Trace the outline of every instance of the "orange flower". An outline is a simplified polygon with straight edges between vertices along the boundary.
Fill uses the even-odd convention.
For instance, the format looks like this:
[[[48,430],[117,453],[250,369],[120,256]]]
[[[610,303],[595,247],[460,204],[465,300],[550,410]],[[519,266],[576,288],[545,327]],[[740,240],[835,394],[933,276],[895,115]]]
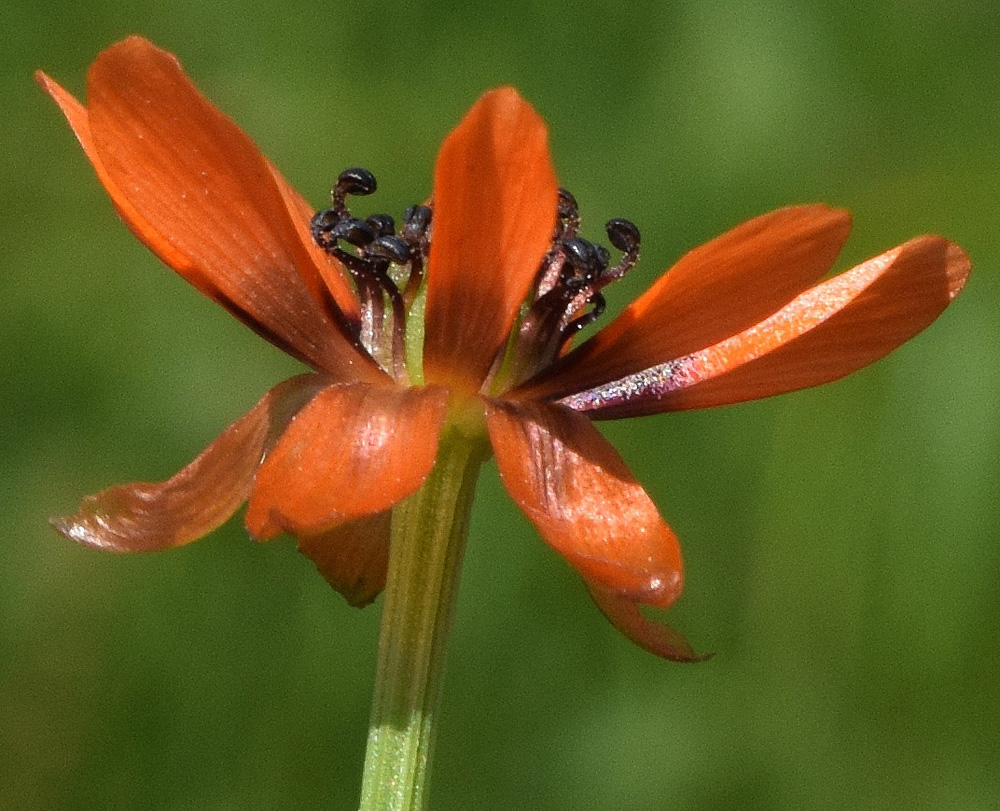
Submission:
[[[831,381],[878,359],[926,327],[961,290],[971,266],[959,247],[938,236],[921,236],[822,283],[850,231],[849,213],[817,204],[785,208],[754,219],[686,255],[605,329],[570,352],[571,337],[603,310],[602,289],[630,268],[638,258],[639,232],[625,220],[608,224],[609,241],[624,255],[613,267],[607,250],[579,237],[575,201],[556,185],[543,121],[513,89],[485,93],[446,140],[437,159],[432,206],[413,206],[401,231],[384,214],[359,221],[348,210],[345,197],[374,190],[374,178],[359,169],[341,175],[331,208],[316,215],[242,132],[195,89],[172,56],[133,36],[103,51],[89,71],[87,108],[40,71],[37,80],[60,106],[126,225],[164,262],[258,333],[314,370],[280,384],[177,475],[164,483],[117,486],[85,499],[78,514],[54,522],[59,531],[77,542],[115,551],[144,551],[181,545],[213,531],[247,500],[246,526],[257,539],[290,532],[338,591],[359,606],[372,601],[385,583],[390,510],[419,487],[434,466],[441,430],[456,429],[489,437],[505,487],[548,543],[579,571],[603,613],[637,644],[671,659],[697,658],[680,634],[641,615],[639,604],[668,609],[681,592],[682,569],[678,542],[650,499],[590,420],[643,415],[769,396]]]

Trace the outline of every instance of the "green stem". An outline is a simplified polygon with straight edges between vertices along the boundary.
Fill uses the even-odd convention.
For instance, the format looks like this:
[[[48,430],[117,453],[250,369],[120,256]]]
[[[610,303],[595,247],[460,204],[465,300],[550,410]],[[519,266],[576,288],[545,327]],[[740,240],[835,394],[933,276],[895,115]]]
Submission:
[[[434,735],[434,723],[441,696],[447,639],[454,610],[473,497],[479,469],[487,454],[481,437],[470,437],[452,428],[441,437],[435,468],[421,488],[393,511],[389,565],[381,627],[376,678],[360,806],[360,811],[415,811],[423,807]]]

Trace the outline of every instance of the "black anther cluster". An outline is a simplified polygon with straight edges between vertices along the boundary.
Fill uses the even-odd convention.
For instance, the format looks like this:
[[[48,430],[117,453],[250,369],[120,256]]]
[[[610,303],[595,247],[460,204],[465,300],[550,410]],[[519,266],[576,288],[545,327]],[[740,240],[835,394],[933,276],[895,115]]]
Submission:
[[[641,240],[638,228],[630,220],[614,219],[606,223],[606,233],[612,246],[624,254],[619,263],[612,267],[610,253],[604,246],[579,236],[580,218],[578,205],[573,195],[560,187],[557,199],[557,223],[553,239],[553,245],[539,272],[539,279],[549,279],[542,296],[545,308],[561,308],[565,314],[561,332],[564,341],[601,315],[607,306],[601,289],[627,272],[637,262]],[[585,304],[591,307],[590,311],[572,318]]]
[[[416,271],[428,249],[428,231],[431,219],[431,209],[424,205],[410,206],[404,215],[404,225],[397,234],[395,220],[391,215],[378,213],[363,219],[353,216],[346,204],[347,196],[367,196],[377,190],[376,177],[367,169],[351,168],[341,173],[331,193],[332,207],[316,212],[311,222],[311,232],[316,243],[327,252],[339,258],[357,278],[358,274],[377,279],[384,275],[390,264],[405,265],[412,262]],[[353,253],[343,250],[341,243],[356,249]]]

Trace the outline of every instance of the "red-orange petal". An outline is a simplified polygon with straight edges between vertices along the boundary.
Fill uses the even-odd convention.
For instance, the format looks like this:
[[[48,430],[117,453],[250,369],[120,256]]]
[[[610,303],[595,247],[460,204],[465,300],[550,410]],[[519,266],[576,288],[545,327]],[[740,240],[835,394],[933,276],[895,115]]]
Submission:
[[[624,597],[590,588],[590,594],[600,610],[618,631],[640,647],[654,654],[673,661],[682,662],[700,662],[711,658],[711,654],[698,654],[683,635],[664,621],[653,621],[643,616],[637,603]]]
[[[154,252],[181,275],[273,343],[307,363],[345,380],[360,376],[374,380],[375,366],[341,334],[329,300],[338,299],[351,306],[342,289],[329,291],[304,236],[303,223],[294,220],[284,181],[276,181],[271,166],[242,131],[213,107],[188,80],[176,59],[140,37],[131,37],[103,51],[88,74],[89,111],[42,73],[38,81],[59,104],[127,225]]]
[[[448,391],[442,387],[406,388],[384,385],[348,384],[328,386],[298,413],[257,474],[245,521],[252,536],[265,539],[286,531],[298,535],[318,533],[347,520],[370,515],[389,509],[417,489],[434,466],[440,430],[448,406]]]
[[[546,125],[529,104],[511,88],[485,93],[443,143],[437,162],[434,180],[433,238],[429,258],[424,359],[426,380],[447,385],[456,385],[468,391],[478,390],[508,333],[550,243],[556,220],[557,184],[548,149]]]
[[[112,487],[84,499],[77,514],[52,520],[53,526],[66,537],[83,544],[115,552],[144,552],[178,546],[200,538],[224,523],[247,498],[260,459],[298,409],[320,389],[320,379],[314,375],[302,375],[279,384],[260,400],[250,412],[223,432],[205,451],[169,480],[161,483],[138,483]]]
[[[620,457],[587,418],[556,405],[491,401],[487,402],[487,426],[501,477],[508,491],[547,542],[580,573],[591,589],[666,609],[682,592],[682,565],[678,541],[643,488],[635,480]]]
[[[744,401],[802,389],[834,380],[874,362],[926,328],[961,290],[970,272],[970,260],[958,246],[939,236],[920,236],[806,291],[772,316],[742,332],[702,350],[614,382],[564,399],[563,404],[597,418],[617,418]]]
[[[384,588],[387,575],[391,511],[385,511],[344,523],[318,534],[299,536],[298,547],[303,554],[311,559],[333,588],[344,596],[351,606],[363,607],[371,603]]]
[[[731,230],[685,255],[659,280],[603,330],[519,390],[518,396],[553,399],[627,376],[709,346],[747,328],[770,315],[823,276],[833,264],[850,232],[850,212],[820,204],[786,207],[758,217]]]

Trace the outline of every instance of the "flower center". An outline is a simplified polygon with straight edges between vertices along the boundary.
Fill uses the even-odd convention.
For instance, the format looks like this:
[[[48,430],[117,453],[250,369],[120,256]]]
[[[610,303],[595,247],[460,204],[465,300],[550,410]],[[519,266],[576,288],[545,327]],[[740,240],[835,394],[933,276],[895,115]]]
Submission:
[[[417,204],[406,209],[400,229],[389,214],[373,214],[363,219],[354,216],[346,204],[348,196],[368,196],[378,188],[375,176],[368,170],[353,167],[342,172],[331,192],[332,206],[316,213],[311,222],[312,237],[323,250],[339,259],[352,276],[359,298],[361,317],[356,338],[381,367],[400,381],[421,383],[423,280],[432,237],[432,206]],[[610,243],[623,254],[615,266],[606,247],[579,236],[581,220],[577,203],[570,191],[559,188],[557,214],[551,245],[542,261],[504,349],[498,357],[483,389],[497,394],[534,375],[567,351],[574,336],[604,312],[606,304],[602,289],[618,280],[639,261],[640,237],[638,228],[626,219],[613,219],[604,226]],[[421,322],[408,333],[409,321]]]

